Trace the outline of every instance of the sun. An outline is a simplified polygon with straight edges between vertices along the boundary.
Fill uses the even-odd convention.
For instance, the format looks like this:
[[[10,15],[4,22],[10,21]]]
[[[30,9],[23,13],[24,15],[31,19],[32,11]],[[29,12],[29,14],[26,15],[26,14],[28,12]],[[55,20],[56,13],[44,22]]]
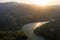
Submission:
[[[48,4],[48,1],[46,0],[31,0],[31,3],[34,4],[44,6]]]
[[[22,2],[30,4],[34,4],[44,6],[48,5],[48,0],[24,0],[26,1],[22,1]]]
[[[29,4],[33,4],[43,6],[49,5],[49,1],[47,0],[20,0],[22,1],[16,0],[16,2],[21,2]]]

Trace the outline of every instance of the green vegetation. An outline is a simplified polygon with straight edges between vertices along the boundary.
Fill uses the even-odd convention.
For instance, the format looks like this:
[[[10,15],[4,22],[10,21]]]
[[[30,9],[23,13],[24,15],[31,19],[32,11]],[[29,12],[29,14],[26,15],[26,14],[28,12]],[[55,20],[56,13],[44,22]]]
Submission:
[[[4,31],[0,31],[0,40],[26,40],[27,38],[23,32],[16,32],[10,31],[6,32]]]
[[[17,30],[21,30],[21,27],[25,24],[33,22],[37,22],[40,21],[38,22],[44,21],[48,21],[49,20],[50,22],[50,19],[54,19],[55,21],[55,23],[54,23],[50,25],[50,24],[46,26],[45,24],[44,27],[41,28],[41,27],[37,30],[39,31],[36,30],[38,35],[40,35],[40,33],[43,34],[44,32],[44,36],[45,34],[48,38],[48,36],[51,37],[50,34],[51,32],[50,31],[46,32],[48,30],[49,30],[50,27],[52,27],[56,29],[55,31],[59,36],[58,35],[58,40],[59,40],[60,36],[60,32],[59,34],[60,30],[60,6],[56,5],[52,6],[48,6],[45,8],[44,6],[44,8],[39,6],[33,5],[29,5],[21,3],[20,4],[14,2],[10,2],[6,3],[0,3],[0,40],[24,40],[28,38],[24,35],[24,33],[16,31]],[[41,30],[43,29],[46,31]],[[48,28],[48,29],[47,30],[47,28]],[[58,29],[58,30],[57,31],[57,29]],[[53,34],[52,33],[52,35],[53,35]]]

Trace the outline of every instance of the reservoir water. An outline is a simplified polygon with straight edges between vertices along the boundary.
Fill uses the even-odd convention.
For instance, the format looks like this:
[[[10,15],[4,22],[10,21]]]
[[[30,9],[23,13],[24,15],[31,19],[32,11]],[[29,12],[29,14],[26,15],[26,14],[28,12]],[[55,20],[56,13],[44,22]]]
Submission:
[[[28,38],[28,40],[45,40],[41,37],[39,37],[33,33],[34,29],[37,29],[35,28],[40,27],[45,24],[49,22],[50,21],[45,21],[47,22],[42,22],[30,23],[27,24],[22,27],[22,30]]]

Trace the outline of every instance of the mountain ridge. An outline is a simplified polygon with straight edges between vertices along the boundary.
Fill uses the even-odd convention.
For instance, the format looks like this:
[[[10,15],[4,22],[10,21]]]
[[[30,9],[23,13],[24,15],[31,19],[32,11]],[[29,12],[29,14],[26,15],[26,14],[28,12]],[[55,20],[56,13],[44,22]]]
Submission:
[[[5,30],[5,31],[10,30],[16,30],[14,31],[19,30],[21,29],[21,25],[22,26],[25,24],[33,22],[38,22],[38,21],[42,22],[43,21],[47,21],[51,18],[54,18],[55,20],[59,20],[60,15],[59,17],[60,13],[60,10],[59,12],[60,8],[59,6],[55,7],[57,6],[50,6],[46,7],[46,8],[34,5],[30,5],[22,3],[8,2],[6,3],[1,3],[0,6],[0,31]],[[58,13],[58,14],[57,15],[57,13]]]

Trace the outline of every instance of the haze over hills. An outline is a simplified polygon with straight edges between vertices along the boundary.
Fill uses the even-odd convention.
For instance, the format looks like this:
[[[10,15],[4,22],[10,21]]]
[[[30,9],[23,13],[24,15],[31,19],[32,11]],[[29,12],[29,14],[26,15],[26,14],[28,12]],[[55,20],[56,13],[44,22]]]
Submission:
[[[60,6],[59,5],[57,6],[51,6],[43,7],[34,5],[30,5],[22,3],[10,2],[6,2],[8,3],[0,3],[0,31],[12,31],[10,30],[14,31],[19,30],[22,28],[20,27],[27,23],[35,22],[42,21],[47,21],[51,19],[54,19],[59,22],[60,13],[59,9],[60,11]]]

